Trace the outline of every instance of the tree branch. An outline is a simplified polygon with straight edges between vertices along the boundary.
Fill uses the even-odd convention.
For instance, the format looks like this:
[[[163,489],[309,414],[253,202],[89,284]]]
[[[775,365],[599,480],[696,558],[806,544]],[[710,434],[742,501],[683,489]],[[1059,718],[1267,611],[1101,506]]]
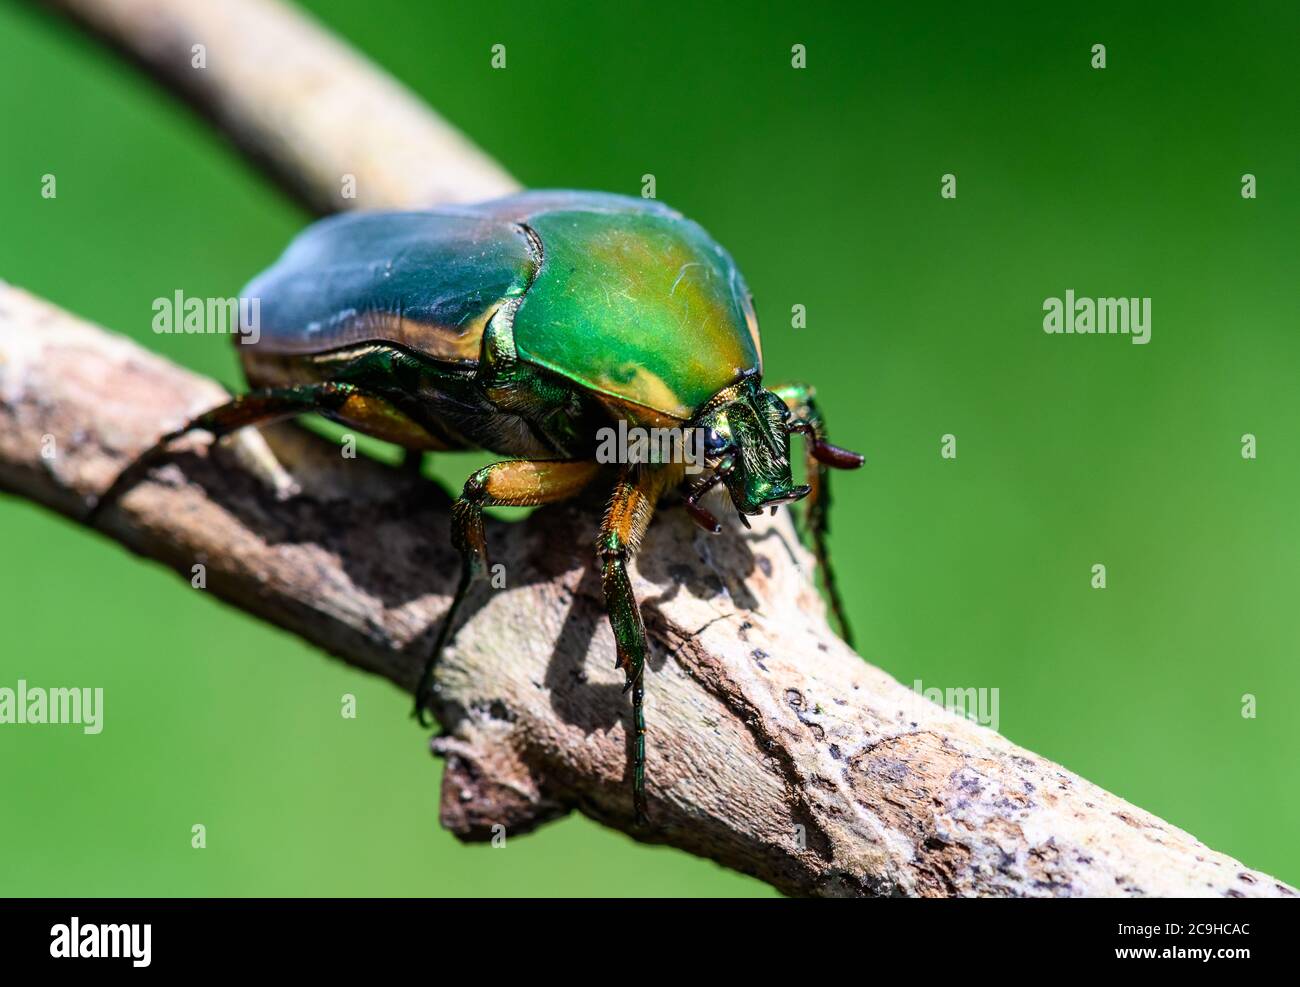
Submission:
[[[673,507],[657,518],[631,576],[651,640],[648,696],[650,829],[637,837],[670,844],[760,877],[788,893],[827,895],[1162,895],[1295,896],[1295,890],[1203,846],[1190,836],[992,732],[942,710],[862,661],[829,632],[806,555],[783,515],[710,538]],[[257,484],[227,449],[196,437],[177,444],[176,456],[102,518],[105,534],[185,575],[202,563],[212,592],[410,691],[448,602],[459,563],[449,545],[447,496],[420,478],[370,461],[342,459],[331,444],[291,425],[267,433],[303,493],[284,500]],[[483,839],[498,824],[517,834],[573,809],[630,832],[626,733],[628,711],[593,563],[594,504],[540,508],[524,523],[490,525],[492,559],[505,565],[506,588],[481,594],[441,666],[438,752],[446,757],[442,824],[464,839]],[[431,203],[508,192],[509,179],[390,82],[298,16],[257,0],[59,0],[182,89],[318,208]],[[158,435],[225,397],[218,386],[0,282],[0,486],[77,519],[124,465]],[[182,66],[195,42],[208,44],[209,72],[198,81]],[[359,199],[339,202],[336,191],[341,173],[357,175]]]
[[[657,518],[632,575],[654,649],[648,678],[650,832],[644,835],[754,874],[789,893],[947,895],[1292,895],[1295,891],[1197,843],[1193,838],[984,728],[946,712],[862,661],[831,634],[808,576],[812,564],[783,516],[713,538],[699,531],[679,508]],[[198,438],[180,444],[175,458],[104,517],[106,534],[189,577],[194,563],[205,564],[209,590],[410,691],[452,590],[459,563],[449,545],[446,494],[417,477],[364,459],[343,459],[329,442],[292,427],[272,430],[273,445],[304,493],[282,501]],[[539,509],[525,523],[491,525],[491,557],[505,566],[507,587],[482,594],[442,664],[439,751],[447,757],[441,821],[466,840],[490,836],[495,824],[519,833],[573,808],[630,832],[625,730],[628,714],[593,562],[594,504]],[[0,302],[0,485],[77,519],[131,457],[163,432],[223,398],[220,387],[7,286]]]
[[[296,9],[270,0],[46,0],[125,54],[210,119],[300,201],[319,214],[354,208],[396,208],[456,202],[476,202],[514,192],[518,185],[504,170],[405,88]],[[343,196],[344,176],[355,176],[355,198]],[[202,66],[196,66],[195,45],[203,45]]]

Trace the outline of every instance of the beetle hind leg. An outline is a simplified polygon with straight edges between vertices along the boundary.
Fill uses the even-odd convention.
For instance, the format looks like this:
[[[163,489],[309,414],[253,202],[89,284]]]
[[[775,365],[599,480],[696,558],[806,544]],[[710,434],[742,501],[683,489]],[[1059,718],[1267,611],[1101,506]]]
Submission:
[[[785,403],[792,413],[794,422],[790,429],[805,434],[807,483],[812,487],[806,499],[804,523],[842,639],[852,647],[853,637],[831,563],[828,544],[830,495],[829,472],[831,468],[852,469],[862,466],[863,456],[827,443],[825,422],[814,400],[815,390],[809,385],[793,384],[774,389],[774,393]]]
[[[461,555],[462,565],[459,583],[417,685],[413,714],[423,727],[431,725],[425,716],[435,692],[434,677],[436,666],[449,640],[464,600],[474,582],[487,574],[489,568],[483,521],[483,508],[490,506],[532,506],[564,500],[580,492],[600,469],[595,462],[555,460],[508,460],[480,469],[469,477],[451,511],[451,535],[453,544]]]
[[[145,477],[150,470],[165,459],[171,443],[192,431],[200,430],[210,432],[215,440],[247,426],[262,424],[314,411],[332,411],[343,406],[356,390],[352,385],[325,382],[281,388],[265,388],[252,391],[200,415],[161,437],[123,469],[104,493],[98,497],[86,518],[86,524],[95,525],[105,510]]]

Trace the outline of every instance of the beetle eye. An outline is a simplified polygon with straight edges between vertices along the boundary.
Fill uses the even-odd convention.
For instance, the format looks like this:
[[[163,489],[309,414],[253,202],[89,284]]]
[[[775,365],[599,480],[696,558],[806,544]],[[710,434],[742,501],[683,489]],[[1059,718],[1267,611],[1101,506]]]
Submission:
[[[730,443],[716,429],[708,428],[704,430],[703,442],[705,455],[711,458],[721,455],[728,447]]]

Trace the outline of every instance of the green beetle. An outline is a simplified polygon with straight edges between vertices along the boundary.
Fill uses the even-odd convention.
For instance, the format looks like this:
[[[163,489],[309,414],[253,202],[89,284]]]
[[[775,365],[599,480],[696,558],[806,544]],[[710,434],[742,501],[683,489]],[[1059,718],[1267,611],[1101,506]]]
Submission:
[[[759,331],[750,293],[730,256],[696,224],[653,200],[586,192],[539,190],[477,205],[420,211],[343,214],[320,221],[299,235],[275,264],[248,285],[242,296],[260,303],[259,325],[245,325],[239,352],[252,391],[170,432],[124,471],[94,507],[96,514],[144,475],[174,439],[196,428],[218,436],[252,425],[312,412],[414,451],[484,449],[510,458],[471,475],[452,510],[452,538],[463,559],[462,577],[416,693],[416,714],[421,720],[434,694],[435,668],[472,582],[488,572],[482,510],[489,505],[532,506],[570,498],[605,473],[614,484],[596,545],[607,608],[633,707],[633,803],[637,821],[645,820],[643,674],[647,648],[644,625],[625,570],[662,496],[681,488],[690,516],[716,534],[720,523],[699,501],[711,489],[723,485],[741,519],[808,496],[808,529],[841,630],[848,634],[827,559],[827,467],[856,468],[863,458],[829,444],[809,386],[763,388]],[[698,438],[695,477],[683,456],[605,463],[598,446],[618,422],[625,428],[674,429]],[[791,476],[790,435],[805,435],[809,485],[795,485]]]

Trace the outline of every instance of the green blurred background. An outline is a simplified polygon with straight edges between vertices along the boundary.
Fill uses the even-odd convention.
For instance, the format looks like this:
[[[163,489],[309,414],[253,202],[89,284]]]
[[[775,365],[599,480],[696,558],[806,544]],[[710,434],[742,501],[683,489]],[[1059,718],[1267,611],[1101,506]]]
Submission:
[[[1295,246],[1300,223],[1295,55],[1300,15],[1292,4],[844,5],[655,5],[310,1],[307,7],[429,101],[527,184],[639,192],[642,174],[656,175],[659,197],[697,219],[734,253],[758,298],[768,378],[816,381],[837,441],[865,452],[868,466],[839,484],[833,547],[863,655],[910,685],[999,688],[1001,732],[1259,868],[1300,883],[1300,695],[1295,665],[1300,647],[1300,364]],[[435,823],[439,774],[403,695],[190,588],[187,582],[20,500],[0,498],[0,685],[99,685],[106,690],[105,732],[0,726],[0,893],[28,895],[607,895],[764,895],[767,887],[669,849],[644,847],[575,817],[497,849],[459,846]],[[6,1],[0,13],[0,276],[238,387],[232,348],[221,338],[153,335],[150,300],[173,294],[231,296],[307,219],[182,107],[60,21]],[[1044,335],[1041,303],[1065,293],[1152,297],[1153,340]],[[443,456],[438,477],[459,485],[470,462]],[[207,824],[208,850],[190,849],[192,823]],[[359,718],[339,717],[342,693],[358,695]],[[1258,435],[1259,459],[1242,460],[1240,437]],[[1108,589],[1090,588],[1091,565],[1108,566]],[[507,45],[508,69],[488,67],[494,43]],[[942,434],[957,436],[958,459],[939,458]],[[1240,197],[1245,172],[1258,175],[1258,200]],[[957,175],[957,199],[939,197],[942,174]],[[808,328],[789,328],[793,304],[807,305]],[[807,69],[790,68],[792,44],[807,45]],[[58,199],[39,196],[44,173],[57,175]],[[1107,68],[1090,68],[1092,44],[1107,45]],[[1242,718],[1245,693],[1257,696],[1258,718]]]

